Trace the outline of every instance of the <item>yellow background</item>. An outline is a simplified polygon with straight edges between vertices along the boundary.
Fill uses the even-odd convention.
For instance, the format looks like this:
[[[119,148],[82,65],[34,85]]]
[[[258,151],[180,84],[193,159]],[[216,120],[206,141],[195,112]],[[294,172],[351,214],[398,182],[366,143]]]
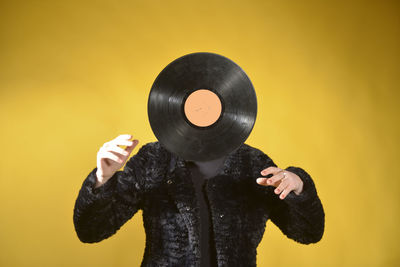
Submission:
[[[0,215],[0,266],[138,266],[142,260],[145,239],[141,213],[137,213],[117,234],[98,244],[81,244],[74,231],[72,219],[74,203],[83,180],[96,164],[96,153],[103,143],[123,133],[130,133],[140,140],[139,146],[155,140],[147,118],[147,99],[152,83],[160,71],[173,60],[187,53],[203,51],[219,53],[233,60],[245,70],[254,84],[258,99],[258,114],[254,130],[245,142],[264,151],[282,168],[292,165],[304,168],[313,178],[326,212],[326,229],[322,241],[311,245],[302,245],[286,238],[269,220],[262,242],[258,248],[258,266],[396,266],[400,265],[399,246],[399,122],[399,84],[400,10],[398,1],[160,1],[0,1],[0,8]]]

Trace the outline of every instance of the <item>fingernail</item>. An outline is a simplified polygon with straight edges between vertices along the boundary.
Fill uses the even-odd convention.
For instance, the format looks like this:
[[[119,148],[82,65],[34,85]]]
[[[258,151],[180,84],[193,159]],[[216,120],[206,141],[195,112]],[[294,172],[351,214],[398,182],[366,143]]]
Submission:
[[[265,178],[261,177],[257,179],[259,183],[265,184]]]
[[[279,193],[279,189],[276,189],[275,192],[278,193]]]

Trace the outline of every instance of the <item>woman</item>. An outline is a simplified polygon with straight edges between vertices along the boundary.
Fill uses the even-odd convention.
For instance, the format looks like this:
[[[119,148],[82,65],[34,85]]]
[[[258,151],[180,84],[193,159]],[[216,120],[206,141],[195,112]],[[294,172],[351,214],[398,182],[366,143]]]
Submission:
[[[73,220],[78,237],[82,242],[89,243],[99,242],[111,236],[141,208],[143,212],[143,218],[146,235],[146,246],[141,266],[256,266],[257,247],[263,236],[267,220],[271,219],[287,237],[303,244],[316,243],[322,238],[324,230],[324,211],[313,181],[308,173],[301,168],[292,166],[282,170],[263,152],[245,143],[224,157],[208,162],[191,162],[169,152],[158,142],[150,142],[141,147],[136,155],[127,160],[138,143],[137,139],[131,141],[132,135],[121,135],[100,147],[97,156],[97,167],[92,170],[84,181],[75,203]],[[117,171],[126,163],[123,171]],[[123,150],[120,146],[127,146]]]

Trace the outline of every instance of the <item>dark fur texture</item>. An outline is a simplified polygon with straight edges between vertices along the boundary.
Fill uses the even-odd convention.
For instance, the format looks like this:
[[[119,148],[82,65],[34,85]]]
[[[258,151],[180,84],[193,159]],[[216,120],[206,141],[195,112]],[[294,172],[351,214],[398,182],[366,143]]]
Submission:
[[[183,159],[170,153],[157,141],[146,144],[139,149],[138,153],[129,159],[123,171],[119,171],[102,186],[94,189],[97,169],[92,170],[84,181],[75,203],[73,221],[78,238],[85,243],[99,242],[115,234],[139,209],[143,209],[143,219],[146,236],[145,250],[141,266],[199,266],[200,261],[199,232],[199,209],[189,171]],[[325,214],[313,181],[307,172],[301,168],[291,166],[285,169],[295,173],[304,181],[303,192],[298,196],[292,191],[283,201],[276,195],[272,186],[265,187],[256,183],[256,179],[261,176],[260,171],[275,164],[268,156],[258,149],[243,143],[239,148],[229,154],[220,173],[207,181],[206,188],[210,204],[218,266],[256,266],[257,247],[263,236],[267,220],[271,219],[287,237],[303,244],[315,243],[321,239],[324,232]]]

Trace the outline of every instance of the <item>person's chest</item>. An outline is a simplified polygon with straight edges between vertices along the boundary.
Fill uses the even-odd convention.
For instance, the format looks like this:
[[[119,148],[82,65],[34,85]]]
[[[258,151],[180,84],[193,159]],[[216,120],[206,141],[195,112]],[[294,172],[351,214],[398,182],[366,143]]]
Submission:
[[[236,239],[245,240],[249,236],[258,236],[263,233],[253,225],[264,225],[268,217],[268,213],[253,191],[251,183],[254,180],[247,176],[242,177],[219,174],[215,176],[204,180],[204,190],[208,198],[210,214],[214,235],[216,240],[229,240],[234,244]],[[198,242],[200,234],[200,210],[198,197],[191,172],[187,169],[182,172],[180,169],[164,178],[164,182],[147,193],[144,199],[143,210],[144,226],[152,229],[151,233],[157,233],[158,237],[163,236],[168,236],[169,239],[183,239],[188,238],[194,242]],[[254,242],[251,239],[247,242]]]

